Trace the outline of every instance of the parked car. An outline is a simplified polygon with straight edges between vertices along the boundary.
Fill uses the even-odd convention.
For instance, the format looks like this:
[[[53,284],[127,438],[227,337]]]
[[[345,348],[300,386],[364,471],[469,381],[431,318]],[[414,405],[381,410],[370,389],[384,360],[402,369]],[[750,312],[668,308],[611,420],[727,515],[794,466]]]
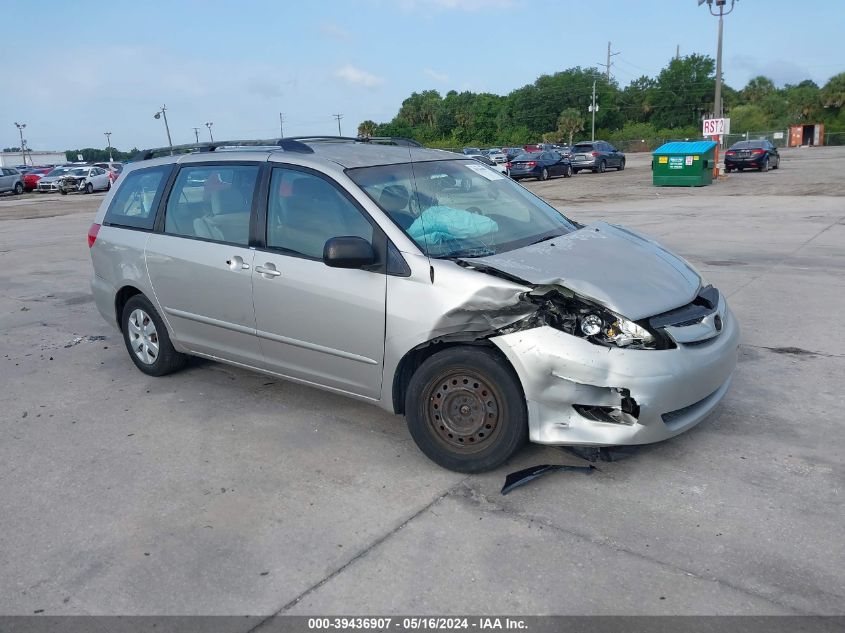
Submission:
[[[36,191],[39,193],[58,193],[60,190],[59,179],[70,171],[74,167],[70,166],[60,166],[54,168],[38,180],[36,187]]]
[[[484,155],[480,149],[478,148],[469,147],[465,147],[462,151],[463,155]]]
[[[31,192],[31,191],[35,190],[39,181],[42,177],[54,169],[50,167],[37,167],[32,169],[29,173],[25,174],[23,178],[24,187],[25,191]]]
[[[729,173],[734,170],[742,171],[744,169],[756,169],[760,171],[766,171],[770,169],[778,169],[780,161],[780,156],[776,147],[766,139],[760,140],[739,141],[733,144],[725,153],[724,157],[725,171]]]
[[[535,153],[543,151],[543,148],[538,144],[525,144],[522,149],[526,153]]]
[[[503,164],[508,162],[508,158],[502,151],[497,149],[498,150],[490,150],[485,156],[492,161],[497,164]]]
[[[59,178],[59,191],[64,195],[74,192],[78,192],[90,194],[96,191],[107,191],[111,188],[112,182],[108,171],[101,167],[93,166],[74,167],[70,171]]]
[[[604,173],[608,167],[615,168],[620,171],[625,168],[626,156],[610,144],[604,141],[595,141],[593,142],[578,142],[571,149],[571,159],[573,171],[576,173],[582,170],[590,170],[594,173]]]
[[[528,439],[542,444],[601,446],[652,443],[680,434],[705,419],[727,392],[737,360],[739,328],[724,296],[683,259],[633,231],[599,221],[581,225],[505,177],[472,160],[427,148],[350,142],[281,139],[278,152],[248,148],[168,156],[168,148],[149,152],[130,165],[103,202],[88,233],[95,304],[105,319],[121,331],[129,357],[142,373],[159,377],[184,367],[190,355],[226,362],[373,403],[406,418],[412,438],[426,455],[443,467],[462,472],[481,472],[505,463]],[[169,382],[158,388],[149,382],[150,399],[179,385]],[[438,185],[468,178],[473,180],[472,190]],[[191,183],[227,182],[211,190]]]
[[[100,167],[106,170],[109,174],[109,179],[114,183],[122,172],[124,165],[120,162],[114,162],[110,163],[106,162],[102,162],[98,163],[93,163],[94,166]]]
[[[9,167],[2,167],[0,170],[0,193],[9,192],[19,195],[24,191],[23,177],[17,169]]]
[[[507,167],[505,162],[496,162],[487,156],[475,156],[471,156],[471,158],[488,166],[503,174],[507,174]]]
[[[506,164],[509,175],[515,180],[530,177],[544,181],[554,176],[562,176],[567,178],[572,175],[572,167],[570,161],[562,155],[556,152],[545,151],[543,152],[522,154]]]

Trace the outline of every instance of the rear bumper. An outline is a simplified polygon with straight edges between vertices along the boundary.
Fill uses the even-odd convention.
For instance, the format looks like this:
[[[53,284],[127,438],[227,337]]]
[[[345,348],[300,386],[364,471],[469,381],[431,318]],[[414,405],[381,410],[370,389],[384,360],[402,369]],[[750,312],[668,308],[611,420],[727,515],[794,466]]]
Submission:
[[[91,287],[96,307],[105,320],[114,327],[118,329],[118,319],[115,310],[115,299],[117,292],[115,288],[106,280],[98,275],[94,274],[91,281]]]
[[[603,446],[645,444],[665,440],[686,431],[708,416],[728,390],[736,363],[740,332],[736,319],[726,306],[723,320],[725,324],[720,335],[702,344],[680,346],[671,350],[630,350],[605,348],[546,326],[490,339],[509,359],[522,384],[528,409],[530,440],[542,444]],[[603,421],[583,415],[583,407],[619,409],[625,394],[629,394],[639,408],[637,417],[629,416],[626,422]]]
[[[573,169],[592,169],[597,167],[598,163],[598,159],[591,159],[593,160],[581,161],[577,161],[571,160],[571,165]]]

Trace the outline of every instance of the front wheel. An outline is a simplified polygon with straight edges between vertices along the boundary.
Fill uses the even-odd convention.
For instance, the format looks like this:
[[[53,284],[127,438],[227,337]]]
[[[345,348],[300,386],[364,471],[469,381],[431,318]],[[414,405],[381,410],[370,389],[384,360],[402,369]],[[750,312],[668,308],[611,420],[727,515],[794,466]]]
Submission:
[[[622,160],[618,168],[618,171],[621,171],[625,169],[625,160]]]
[[[144,295],[139,294],[131,297],[126,303],[122,312],[121,325],[125,344],[132,360],[138,369],[147,375],[162,376],[181,369],[186,364],[188,357],[176,351],[172,344],[163,321],[151,303]]]
[[[564,172],[564,177],[567,178],[571,177],[573,174],[573,170],[571,166],[572,165],[566,165]]]
[[[60,190],[61,195],[67,195],[68,193],[68,191],[66,189],[62,188]]]
[[[91,194],[94,192],[94,188],[93,183],[88,182],[85,186],[84,190],[86,194]]]
[[[508,364],[486,348],[463,346],[446,349],[431,356],[414,373],[407,390],[405,412],[410,434],[423,453],[440,466],[457,472],[476,473],[495,469],[513,456],[526,441],[528,428],[526,405],[518,380]]]
[[[775,163],[772,167],[773,170],[775,170],[779,168],[780,158],[778,157]]]
[[[15,184],[14,189],[14,194],[16,195],[20,195],[23,193],[24,189],[23,184],[19,182]]]

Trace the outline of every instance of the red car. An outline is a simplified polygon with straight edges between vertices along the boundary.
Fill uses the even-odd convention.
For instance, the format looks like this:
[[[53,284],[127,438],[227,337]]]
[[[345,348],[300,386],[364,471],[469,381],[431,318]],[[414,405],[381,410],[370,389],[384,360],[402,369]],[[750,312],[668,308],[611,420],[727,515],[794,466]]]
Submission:
[[[51,167],[39,167],[24,175],[23,182],[25,191],[30,192],[34,190],[37,186],[38,182],[45,174],[50,172],[53,168]]]

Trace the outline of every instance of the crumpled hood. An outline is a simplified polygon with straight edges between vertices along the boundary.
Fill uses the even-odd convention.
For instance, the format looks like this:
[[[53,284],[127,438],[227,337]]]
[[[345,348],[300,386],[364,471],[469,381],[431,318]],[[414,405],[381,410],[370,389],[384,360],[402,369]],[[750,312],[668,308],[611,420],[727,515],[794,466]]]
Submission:
[[[463,260],[470,266],[494,269],[534,285],[556,285],[563,286],[586,298],[592,299],[624,317],[635,320],[656,315],[689,303],[694,299],[700,289],[701,277],[687,262],[650,240],[632,231],[602,222],[596,222],[569,234],[501,254]]]

